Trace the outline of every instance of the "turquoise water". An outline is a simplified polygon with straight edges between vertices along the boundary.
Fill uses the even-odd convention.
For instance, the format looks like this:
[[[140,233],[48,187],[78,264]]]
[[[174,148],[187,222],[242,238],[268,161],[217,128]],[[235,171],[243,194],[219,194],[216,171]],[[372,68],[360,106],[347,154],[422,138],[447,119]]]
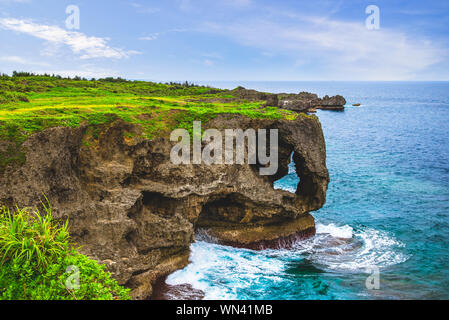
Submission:
[[[174,273],[166,280],[170,284],[190,283],[194,287],[204,291],[207,299],[449,299],[449,83],[435,82],[407,83],[295,82],[255,82],[251,83],[210,83],[215,86],[232,88],[240,84],[246,87],[273,92],[288,92],[311,91],[320,94],[343,94],[349,102],[345,112],[317,111],[325,134],[327,149],[327,163],[331,178],[325,206],[312,214],[316,218],[317,234],[314,238],[297,243],[293,249],[256,251],[233,248],[212,243],[200,235],[192,246],[191,263],[184,269]],[[293,163],[289,174],[274,185],[278,188],[294,191],[298,180]],[[379,269],[380,286],[378,290],[367,290],[365,283],[374,267]],[[351,107],[350,104],[360,102],[362,107]]]

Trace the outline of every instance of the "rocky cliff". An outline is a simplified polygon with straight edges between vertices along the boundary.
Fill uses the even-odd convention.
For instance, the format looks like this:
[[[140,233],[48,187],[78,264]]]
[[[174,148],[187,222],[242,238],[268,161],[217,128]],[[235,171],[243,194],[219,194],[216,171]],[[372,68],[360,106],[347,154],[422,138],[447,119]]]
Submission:
[[[341,111],[345,109],[346,101],[342,95],[330,96],[326,95],[320,99],[317,94],[307,92],[293,93],[280,93],[278,94],[262,92],[256,90],[243,88],[241,86],[231,90],[226,91],[234,97],[232,98],[223,98],[219,99],[215,98],[211,98],[191,99],[192,102],[211,102],[218,101],[225,102],[248,101],[266,101],[265,106],[275,107],[300,113],[305,113],[316,112],[316,109],[331,110],[337,110]]]
[[[343,110],[346,103],[346,101],[344,97],[340,95],[330,97],[327,95],[320,99],[316,94],[305,92],[301,92],[298,94],[282,94],[278,95],[278,106],[285,109],[294,111],[299,112],[312,112],[317,109],[332,110]]]
[[[300,115],[293,121],[252,119],[239,115],[223,114],[208,122],[205,127],[221,129],[230,128],[279,129],[279,168],[275,176],[260,176],[257,165],[173,165],[170,160],[170,151],[174,143],[164,136],[150,140],[128,138],[139,132],[140,128],[120,120],[100,126],[98,140],[86,141],[88,127],[84,125],[78,128],[56,127],[32,135],[23,145],[26,160],[23,165],[10,165],[0,175],[0,202],[9,206],[39,206],[43,193],[50,200],[56,218],[69,218],[71,234],[84,253],[106,264],[119,283],[132,288],[132,295],[139,300],[149,297],[155,280],[187,265],[189,255],[189,246],[194,240],[195,229],[203,228],[223,243],[257,249],[289,244],[295,239],[312,235],[315,231],[314,222],[309,212],[318,209],[324,204],[329,177],[326,165],[325,143],[320,123],[315,116]],[[296,193],[273,189],[273,182],[287,174],[292,153],[300,181]]]

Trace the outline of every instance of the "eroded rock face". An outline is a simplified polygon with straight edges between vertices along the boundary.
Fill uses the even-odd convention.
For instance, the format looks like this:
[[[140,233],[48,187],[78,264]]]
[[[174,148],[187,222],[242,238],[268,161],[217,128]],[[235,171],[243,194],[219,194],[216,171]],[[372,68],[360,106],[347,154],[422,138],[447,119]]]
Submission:
[[[346,103],[346,101],[344,97],[340,95],[338,95],[330,97],[326,95],[318,102],[316,107],[321,109],[336,110],[343,110]]]
[[[259,101],[266,101],[265,106],[279,107],[280,108],[293,111],[300,113],[305,113],[314,112],[318,109],[331,110],[343,110],[346,103],[346,101],[344,97],[340,95],[330,97],[327,95],[320,99],[317,94],[306,92],[301,92],[297,94],[293,93],[281,93],[277,94],[262,92],[255,90],[242,87],[238,87],[228,91],[236,98],[220,98],[192,99],[188,101],[197,102],[197,101],[206,102],[220,102],[229,103],[236,100]]]
[[[320,100],[316,94],[305,92],[301,92],[298,94],[281,94],[280,97],[281,97],[279,107],[289,110],[300,112],[309,112],[310,109],[315,107],[319,103],[319,99]]]
[[[44,193],[51,202],[55,218],[69,218],[71,234],[84,253],[106,264],[119,283],[130,287],[135,298],[142,299],[151,296],[152,285],[158,279],[188,264],[189,246],[194,240],[195,227],[207,228],[225,243],[253,248],[258,248],[314,234],[313,218],[307,213],[320,208],[324,204],[329,177],[325,162],[325,145],[320,123],[316,117],[300,116],[295,121],[275,120],[257,120],[235,115],[222,115],[208,122],[207,127],[220,129],[247,128],[279,129],[279,169],[275,176],[259,176],[258,165],[175,165],[170,162],[170,150],[174,144],[166,138],[132,141],[124,139],[124,132],[138,132],[138,128],[119,120],[103,128],[97,144],[86,147],[82,142],[87,128],[55,128],[33,135],[24,145],[26,152],[26,163],[20,167],[8,167],[0,177],[0,204],[38,207]],[[295,194],[273,188],[273,182],[287,174],[291,153],[301,180]]]
[[[304,92],[297,94],[280,94],[280,98],[279,107],[290,110],[298,112],[310,112],[314,109],[337,110],[343,110],[346,103],[346,100],[340,95],[330,97],[327,95],[322,98],[320,98],[315,94]]]
[[[316,109],[335,110],[343,110],[346,103],[346,100],[340,95],[330,97],[326,95],[322,98],[319,98],[316,94],[305,92],[301,92],[297,94],[288,94],[282,93],[274,96],[267,97],[267,105],[277,106],[281,108],[298,112],[302,113],[311,112]],[[270,101],[278,101],[276,105]]]
[[[261,92],[251,89],[247,89],[243,87],[238,87],[233,90],[229,91],[236,96],[241,99],[258,101],[259,100],[266,100],[269,96],[273,95],[272,94]]]

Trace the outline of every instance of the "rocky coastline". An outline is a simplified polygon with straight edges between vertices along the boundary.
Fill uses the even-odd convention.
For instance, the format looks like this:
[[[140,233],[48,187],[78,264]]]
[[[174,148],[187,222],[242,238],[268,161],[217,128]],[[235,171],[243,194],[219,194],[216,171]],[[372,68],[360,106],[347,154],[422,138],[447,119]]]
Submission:
[[[329,110],[344,110],[346,103],[346,101],[344,97],[340,95],[332,96],[325,95],[323,98],[319,98],[317,94],[306,92],[301,92],[297,94],[291,93],[282,93],[276,94],[259,92],[255,90],[249,90],[242,87],[239,87],[231,91],[233,93],[240,98],[250,100],[267,100],[266,105],[280,108],[297,112],[301,112],[305,113],[314,112],[318,109]]]
[[[244,89],[236,89],[241,99],[265,99],[269,105],[278,105],[301,113],[295,120],[273,119],[254,119],[238,114],[220,114],[205,124],[205,128],[228,129],[279,129],[279,168],[274,176],[260,176],[258,168],[262,165],[175,165],[170,162],[170,151],[174,144],[165,135],[152,139],[126,139],[127,134],[139,134],[140,127],[119,119],[99,126],[98,143],[94,146],[84,143],[88,126],[84,124],[77,128],[63,127],[50,128],[32,135],[23,145],[26,161],[21,165],[7,167],[0,175],[0,203],[13,207],[39,206],[43,194],[51,200],[55,218],[69,219],[71,235],[81,247],[82,252],[104,264],[119,283],[132,289],[132,298],[147,299],[152,296],[154,284],[160,286],[160,280],[188,264],[190,245],[198,228],[205,228],[221,243],[239,247],[257,249],[287,247],[297,240],[313,236],[315,232],[315,224],[310,212],[320,209],[325,204],[329,175],[326,166],[326,148],[320,122],[316,116],[304,114],[319,104],[331,108],[344,103],[339,97],[318,99],[315,95],[301,93],[297,95],[272,95]],[[273,183],[287,174],[291,158],[295,164],[300,181],[295,193],[273,189]]]

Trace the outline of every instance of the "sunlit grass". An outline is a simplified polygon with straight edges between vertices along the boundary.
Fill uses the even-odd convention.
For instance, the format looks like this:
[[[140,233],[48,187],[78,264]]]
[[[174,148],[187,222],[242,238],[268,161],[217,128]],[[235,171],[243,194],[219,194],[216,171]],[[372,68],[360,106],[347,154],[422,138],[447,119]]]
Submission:
[[[68,241],[69,237],[68,228],[68,221],[60,224],[54,222],[51,213],[51,207],[44,205],[44,213],[40,214],[39,210],[26,208],[22,209],[16,208],[15,212],[11,212],[9,208],[3,208],[0,213],[0,266],[10,260],[14,260],[19,263],[31,262],[39,268],[45,268],[50,264],[66,254],[68,247]]]
[[[196,86],[175,84],[164,84],[140,81],[114,82],[74,80],[37,76],[35,77],[0,77],[0,92],[4,100],[0,104],[0,140],[13,142],[13,146],[6,150],[0,150],[0,172],[8,163],[23,160],[23,155],[20,155],[20,145],[29,135],[47,128],[59,126],[76,127],[86,122],[89,126],[95,126],[119,119],[135,124],[141,128],[142,138],[151,139],[163,135],[168,135],[174,128],[183,128],[190,129],[194,120],[199,120],[204,123],[222,113],[239,114],[252,118],[293,120],[297,115],[293,112],[271,107],[264,107],[265,101],[241,101],[237,99],[231,102],[225,100],[233,97],[229,91]]]

